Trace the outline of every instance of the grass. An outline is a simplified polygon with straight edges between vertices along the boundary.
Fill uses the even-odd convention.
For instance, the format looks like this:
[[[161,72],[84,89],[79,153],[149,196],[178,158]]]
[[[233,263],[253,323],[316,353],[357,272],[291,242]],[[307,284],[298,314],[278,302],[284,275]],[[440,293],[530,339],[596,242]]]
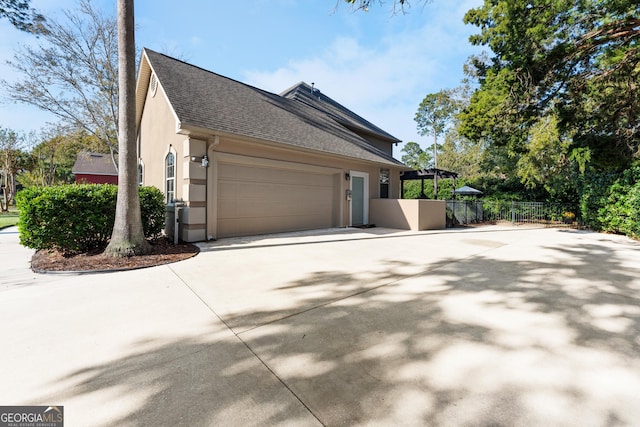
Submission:
[[[0,212],[0,229],[12,226],[17,224],[19,216],[18,211],[13,208],[9,208],[9,212]]]

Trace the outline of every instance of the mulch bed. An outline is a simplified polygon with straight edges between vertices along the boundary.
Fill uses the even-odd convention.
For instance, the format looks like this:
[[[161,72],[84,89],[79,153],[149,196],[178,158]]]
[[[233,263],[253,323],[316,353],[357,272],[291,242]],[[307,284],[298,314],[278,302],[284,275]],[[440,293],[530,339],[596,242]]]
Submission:
[[[31,267],[35,272],[80,272],[103,271],[117,271],[142,268],[172,263],[190,258],[199,253],[199,248],[193,244],[183,243],[175,245],[165,239],[160,239],[154,242],[150,242],[151,248],[151,254],[131,257],[115,258],[105,256],[102,251],[96,251],[70,256],[64,256],[59,251],[39,250],[32,256]]]

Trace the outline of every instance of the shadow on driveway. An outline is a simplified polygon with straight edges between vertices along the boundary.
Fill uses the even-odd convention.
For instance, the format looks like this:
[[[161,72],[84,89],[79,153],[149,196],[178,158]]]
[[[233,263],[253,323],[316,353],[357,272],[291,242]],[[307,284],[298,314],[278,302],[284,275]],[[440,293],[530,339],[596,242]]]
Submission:
[[[230,417],[239,425],[314,424],[316,420],[325,425],[633,425],[640,417],[640,270],[638,266],[640,247],[635,243],[587,233],[550,230],[525,230],[516,242],[507,243],[499,233],[457,234],[455,245],[483,248],[466,258],[446,257],[430,264],[388,255],[375,271],[349,273],[343,268],[314,270],[294,280],[285,279],[270,292],[297,292],[304,296],[285,310],[256,301],[240,310],[226,309],[187,278],[185,282],[231,328],[242,346],[233,340],[211,337],[163,342],[148,341],[132,347],[128,357],[87,368],[61,379],[76,396],[106,391],[135,395],[146,392],[137,408],[118,421],[117,425],[214,425]],[[295,396],[289,404],[277,406],[269,397],[280,388]],[[256,357],[278,379],[273,383],[256,369]],[[254,248],[238,248],[234,256],[255,260]],[[257,420],[242,417],[247,407],[257,408],[263,417]],[[384,252],[386,239],[377,238],[369,244]],[[432,251],[428,235],[421,238],[426,255]],[[214,266],[221,261],[213,250],[206,261]],[[260,268],[259,263],[247,263],[247,268]],[[214,279],[207,286],[217,286]]]

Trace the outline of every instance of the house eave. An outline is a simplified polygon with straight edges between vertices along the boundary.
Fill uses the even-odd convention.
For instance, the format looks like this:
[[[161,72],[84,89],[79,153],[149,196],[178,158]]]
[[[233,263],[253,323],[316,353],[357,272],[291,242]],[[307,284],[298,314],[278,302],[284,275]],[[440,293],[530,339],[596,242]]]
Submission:
[[[309,154],[322,155],[338,159],[344,159],[353,160],[369,164],[373,164],[388,167],[393,167],[402,171],[413,169],[398,162],[386,161],[377,161],[348,156],[330,152],[297,146],[283,142],[263,139],[250,136],[233,133],[180,123],[176,133],[180,135],[190,136],[196,139],[210,139],[216,136],[235,139],[242,139],[254,143],[266,145],[282,149],[291,150],[298,152],[304,152]]]
[[[118,176],[118,174],[116,173],[104,173],[92,172],[88,172],[72,171],[72,174],[77,175],[87,175],[106,176]]]

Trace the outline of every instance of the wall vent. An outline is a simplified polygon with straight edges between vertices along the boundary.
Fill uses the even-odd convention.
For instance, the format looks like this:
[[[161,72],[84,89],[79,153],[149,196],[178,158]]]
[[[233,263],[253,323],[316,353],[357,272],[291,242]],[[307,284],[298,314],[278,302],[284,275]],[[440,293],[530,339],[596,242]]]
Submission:
[[[158,82],[155,74],[152,74],[150,80],[150,85],[149,89],[151,93],[152,97],[155,96],[157,90]]]

